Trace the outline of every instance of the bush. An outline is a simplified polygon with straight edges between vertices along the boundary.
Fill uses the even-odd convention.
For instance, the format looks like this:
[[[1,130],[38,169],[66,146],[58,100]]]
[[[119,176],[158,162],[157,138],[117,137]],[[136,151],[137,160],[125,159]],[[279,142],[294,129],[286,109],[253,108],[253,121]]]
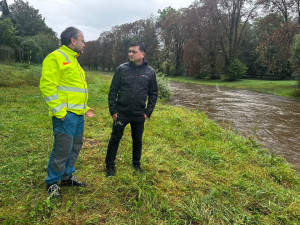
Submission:
[[[246,65],[241,62],[237,59],[234,59],[230,64],[227,69],[227,73],[224,78],[225,81],[234,81],[243,77],[248,69]]]
[[[157,76],[158,93],[158,98],[168,101],[166,100],[170,100],[169,99],[171,95],[171,91],[167,81],[165,78],[166,75],[163,73],[160,72],[156,74]]]

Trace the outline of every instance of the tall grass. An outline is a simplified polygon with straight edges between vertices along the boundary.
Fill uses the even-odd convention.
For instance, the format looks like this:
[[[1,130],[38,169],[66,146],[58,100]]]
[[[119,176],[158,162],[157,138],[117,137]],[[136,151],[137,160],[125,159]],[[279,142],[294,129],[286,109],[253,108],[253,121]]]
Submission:
[[[0,153],[0,224],[210,224],[300,224],[300,198],[300,180],[292,166],[286,163],[284,159],[270,154],[267,149],[262,148],[250,138],[239,137],[233,130],[225,130],[209,119],[205,114],[177,107],[167,106],[159,102],[151,118],[146,122],[143,143],[142,167],[146,170],[144,174],[137,174],[131,166],[131,148],[130,127],[126,128],[117,157],[117,173],[115,177],[106,178],[104,161],[112,124],[107,105],[107,95],[111,77],[102,75],[96,72],[87,72],[90,93],[89,104],[95,110],[96,118],[86,118],[85,135],[85,142],[76,166],[76,175],[87,183],[88,188],[62,188],[63,198],[61,202],[50,201],[47,197],[44,183],[48,160],[52,146],[52,129],[47,107],[40,95],[36,80],[31,84],[21,82],[15,85],[12,78],[10,86],[0,86]],[[18,66],[0,65],[2,75],[10,72],[11,74],[26,73],[24,80],[29,80],[28,76],[38,78],[37,74],[38,66],[18,70]]]

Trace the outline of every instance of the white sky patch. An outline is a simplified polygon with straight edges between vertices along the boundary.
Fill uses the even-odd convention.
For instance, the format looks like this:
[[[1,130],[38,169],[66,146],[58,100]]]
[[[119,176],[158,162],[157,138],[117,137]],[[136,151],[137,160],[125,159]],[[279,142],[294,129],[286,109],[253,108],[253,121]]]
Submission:
[[[158,10],[162,10],[169,6],[178,9],[187,7],[192,4],[195,0],[113,0],[109,1],[99,0],[27,0],[29,5],[39,10],[39,12],[45,19],[46,24],[50,27],[60,36],[60,34],[66,27],[73,26],[83,31],[86,41],[96,40],[102,32],[111,30],[114,26],[132,22],[142,19],[146,19],[153,15],[157,15]],[[8,5],[12,4],[15,0],[7,0]]]

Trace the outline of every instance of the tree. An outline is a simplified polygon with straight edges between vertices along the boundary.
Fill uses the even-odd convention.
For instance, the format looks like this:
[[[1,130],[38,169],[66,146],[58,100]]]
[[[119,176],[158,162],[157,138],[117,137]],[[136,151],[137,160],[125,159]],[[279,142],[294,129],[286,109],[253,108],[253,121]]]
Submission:
[[[212,27],[220,45],[223,57],[227,66],[231,63],[234,58],[238,57],[238,52],[239,52],[242,39],[245,38],[245,30],[249,22],[255,14],[255,10],[258,8],[259,4],[257,4],[252,0],[201,0],[206,7],[211,11],[210,15],[213,22]]]
[[[114,38],[114,36],[112,32],[103,32],[102,34],[101,32],[99,39],[98,37],[99,45],[99,50],[98,55],[99,65],[101,65],[102,69],[103,70],[108,69],[106,70],[111,70],[113,64],[112,57],[112,53]]]
[[[6,0],[2,0],[0,3],[0,10],[2,13],[1,18],[9,17],[9,13],[10,15],[8,5]]]
[[[291,66],[289,61],[290,57],[290,48],[293,41],[295,35],[299,32],[300,28],[299,24],[291,24],[289,23],[275,30],[273,34],[269,36],[266,41],[260,44],[257,50],[260,55],[260,60],[262,63],[268,70],[272,74],[280,76],[280,79],[291,78],[292,73]]]
[[[45,33],[49,32],[49,29],[45,23],[45,20],[39,12],[39,10],[35,9],[28,4],[30,3],[20,0],[15,0],[13,4],[11,5],[10,6],[10,11],[12,19],[15,24],[15,27],[18,32],[18,35],[23,36],[34,36],[38,34],[43,32]]]
[[[293,70],[293,76],[298,82],[299,88],[300,86],[300,34],[297,34],[294,39],[293,43],[291,47],[291,63]]]
[[[156,24],[154,18],[149,18],[145,20],[139,20],[138,23],[139,28],[141,32],[140,31],[139,37],[140,41],[144,42],[145,43],[146,51],[146,58],[147,60],[150,64],[152,66],[158,67],[160,62],[159,61],[159,44],[157,36]]]
[[[181,12],[177,11],[171,7],[167,7],[166,9],[158,11],[160,15],[159,16],[157,21],[157,25],[159,38],[163,44],[161,51],[161,63],[163,67],[163,72],[169,75],[182,75],[183,71],[183,67],[182,63],[183,59],[183,48],[185,39],[183,33],[183,20]]]
[[[16,31],[13,26],[13,24],[10,18],[9,17],[5,17],[1,19],[0,20],[0,58],[1,60],[6,59],[10,59],[10,60],[14,58],[14,47],[18,46],[19,40],[16,35]]]
[[[255,62],[256,66],[257,64],[256,74],[262,75],[268,73],[275,74],[276,70],[272,71],[274,70],[269,66],[271,62],[266,62],[271,59],[271,58],[264,60],[264,54],[260,51],[264,49],[266,52],[269,47],[271,48],[270,42],[269,40],[277,29],[279,29],[282,25],[282,21],[283,21],[280,15],[274,13],[270,13],[264,17],[258,17],[253,25],[253,26],[256,32],[257,43],[256,50],[255,50],[258,56],[257,60]],[[277,59],[276,55],[275,57],[271,57],[273,58],[273,60]],[[260,47],[265,46],[262,48]]]
[[[98,57],[100,44],[98,40],[94,41],[90,41],[86,43],[86,46],[82,55],[80,55],[79,60],[80,64],[84,66],[88,66],[89,69],[94,69],[94,70],[98,69],[98,64],[99,62]]]
[[[41,63],[43,59],[42,55],[42,51],[40,47],[31,37],[26,37],[21,44],[23,52],[23,59],[24,61],[29,63],[30,65],[32,62],[37,63]]]
[[[300,24],[300,0],[295,0],[296,7],[295,5],[294,9],[295,7],[295,10],[292,10],[296,13],[297,17],[297,23]]]
[[[45,56],[54,50],[58,47],[58,39],[55,32],[45,24],[45,21],[39,13],[39,11],[28,5],[28,3],[21,0],[15,0],[13,4],[7,7],[6,1],[1,1],[1,8],[3,12],[0,22],[0,44],[8,45],[13,48],[14,55],[14,59],[18,61],[35,62],[41,62]],[[3,15],[10,15],[4,18]],[[8,10],[10,7],[10,11]]]
[[[0,21],[0,44],[6,44],[12,47],[14,46],[15,42],[16,33],[17,33],[10,18],[8,17],[1,20]]]
[[[183,25],[185,37],[184,54],[183,58],[186,66],[187,75],[195,76],[200,77],[208,76],[212,79],[216,79],[219,78],[219,72],[223,66],[223,60],[219,58],[221,50],[219,46],[217,38],[212,28],[212,20],[210,16],[210,10],[204,5],[196,2],[188,8],[183,11],[184,23]]]
[[[260,43],[259,40],[257,27],[254,25],[248,24],[245,34],[247,38],[244,38],[241,42],[240,49],[243,49],[243,51],[239,51],[239,60],[243,62],[247,67],[248,68],[247,72],[250,76],[252,75],[256,76],[257,75],[261,75],[266,72],[266,70],[261,64],[259,60],[259,55],[257,51],[256,50]]]
[[[299,0],[260,0],[259,2],[264,5],[265,10],[270,13],[259,22],[258,26],[261,42],[256,51],[259,53],[259,58],[262,65],[266,67],[270,73],[274,74],[279,75],[281,79],[289,78],[290,79],[292,75],[290,60],[291,54],[290,49],[295,35],[299,32],[300,26],[300,5]]]
[[[40,33],[33,37],[32,38],[36,44],[40,47],[42,58],[44,58],[50,53],[59,47],[59,41],[54,32],[51,34],[50,32],[46,34],[44,33]]]
[[[295,3],[296,3],[295,0],[259,0],[258,3],[264,5],[264,6],[265,9],[270,11],[271,13],[275,13],[280,15],[283,16],[279,18],[282,18],[282,23],[288,23],[290,20],[290,16]],[[299,2],[298,3],[299,5]]]
[[[136,41],[141,41],[145,43],[147,54],[147,59],[149,62],[151,64],[156,61],[158,53],[158,42],[156,36],[156,31],[154,22],[150,18],[145,20],[141,20],[130,23],[125,24],[118,26],[113,27],[111,31],[102,33],[99,38],[100,44],[98,55],[100,61],[103,69],[107,66],[109,69],[112,65],[113,69],[128,59],[128,46],[131,42]],[[147,51],[147,49],[151,49],[151,51]]]
[[[230,64],[227,69],[227,73],[224,79],[226,81],[234,81],[243,77],[245,74],[247,70],[247,66],[241,62],[237,59],[234,59]]]

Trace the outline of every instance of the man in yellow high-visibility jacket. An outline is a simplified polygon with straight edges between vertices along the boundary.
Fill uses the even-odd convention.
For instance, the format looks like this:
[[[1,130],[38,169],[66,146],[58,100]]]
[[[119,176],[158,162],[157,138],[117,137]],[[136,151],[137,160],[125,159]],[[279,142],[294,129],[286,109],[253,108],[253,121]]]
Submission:
[[[61,37],[62,47],[48,55],[45,59],[43,63],[42,75],[40,81],[40,89],[45,100],[49,107],[49,114],[52,118],[54,137],[54,143],[52,152],[49,160],[47,172],[48,176],[45,181],[48,194],[52,197],[61,198],[60,188],[57,185],[60,180],[60,186],[76,186],[85,187],[86,185],[78,180],[72,175],[75,171],[74,165],[76,161],[83,143],[84,119],[84,114],[88,117],[94,117],[93,110],[87,106],[88,94],[87,84],[85,77],[85,73],[77,61],[77,57],[82,54],[85,46],[82,32],[74,27],[69,27],[62,32]]]

